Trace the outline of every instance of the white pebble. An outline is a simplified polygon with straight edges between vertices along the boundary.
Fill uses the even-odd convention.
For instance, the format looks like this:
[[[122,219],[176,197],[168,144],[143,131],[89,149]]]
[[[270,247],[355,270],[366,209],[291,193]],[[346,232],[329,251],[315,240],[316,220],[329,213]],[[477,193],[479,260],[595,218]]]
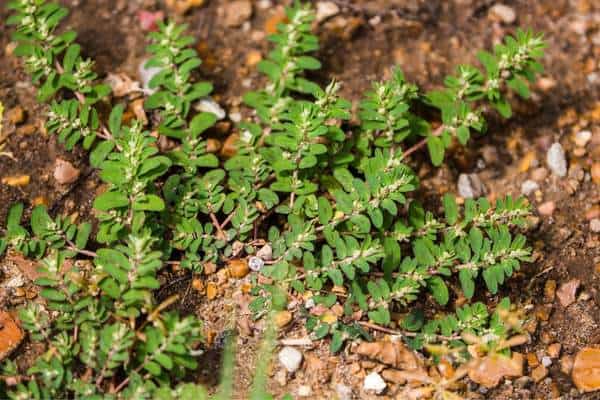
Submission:
[[[292,373],[298,370],[301,364],[303,357],[302,353],[298,350],[290,346],[286,346],[279,352],[278,357],[279,361],[284,367],[288,372]]]
[[[490,14],[496,17],[506,24],[510,24],[514,22],[516,18],[516,14],[514,9],[504,4],[498,3],[492,6],[489,10]]]
[[[539,184],[536,182],[532,180],[527,180],[522,183],[521,188],[521,193],[524,195],[528,195],[534,192],[539,189]]]
[[[580,147],[585,147],[589,141],[592,137],[592,135],[591,131],[587,130],[583,130],[576,133],[575,138],[575,144]]]
[[[555,141],[549,149],[547,153],[546,161],[551,171],[556,175],[560,177],[566,176],[567,172],[567,164],[564,151],[560,143],[556,142]]]
[[[250,269],[253,271],[257,272],[261,270],[264,266],[264,262],[262,258],[254,256],[251,256],[248,263]]]
[[[212,113],[216,116],[219,121],[225,118],[226,114],[225,110],[216,102],[210,97],[206,97],[201,99],[194,105],[194,109],[198,111]]]
[[[546,356],[543,356],[541,362],[544,367],[547,367],[551,365],[552,363],[552,361],[550,357]]]
[[[338,5],[333,2],[329,1],[324,1],[326,2],[321,2],[317,3],[316,20],[318,23],[326,19],[338,14],[340,10]]]
[[[270,244],[265,244],[256,254],[257,256],[266,261],[268,261],[272,260],[272,248]]]
[[[363,389],[366,391],[373,391],[377,394],[381,394],[385,389],[387,385],[381,376],[377,372],[373,372],[365,377],[363,385]]]
[[[466,198],[474,198],[479,197],[485,193],[485,187],[481,181],[477,174],[463,174],[465,173],[459,175],[458,184],[458,191],[461,197]]]
[[[304,385],[302,385],[298,387],[298,391],[297,392],[299,397],[307,397],[311,395],[312,394],[312,390],[310,386]]]
[[[350,387],[340,383],[339,382],[336,386],[336,392],[339,398],[339,400],[352,400],[353,396],[353,393],[351,388]]]
[[[600,231],[600,218],[595,218],[590,221],[590,229],[592,232],[599,233]]]

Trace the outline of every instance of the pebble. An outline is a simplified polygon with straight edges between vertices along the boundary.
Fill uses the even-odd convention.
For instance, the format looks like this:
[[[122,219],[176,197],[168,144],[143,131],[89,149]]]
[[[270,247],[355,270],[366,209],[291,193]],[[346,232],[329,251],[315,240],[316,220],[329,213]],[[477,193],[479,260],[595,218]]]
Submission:
[[[229,158],[236,154],[237,150],[237,142],[239,139],[239,135],[236,133],[229,135],[224,142],[220,153],[223,157],[228,158]]]
[[[591,131],[587,130],[583,130],[576,133],[575,136],[574,141],[577,146],[581,147],[585,147],[589,141],[592,137],[592,135]]]
[[[226,117],[226,113],[224,109],[215,101],[210,97],[206,97],[201,99],[196,103],[194,104],[194,108],[196,111],[213,113],[217,118],[218,120],[222,120]]]
[[[600,162],[595,162],[597,163],[592,164],[591,170],[591,174],[592,180],[595,184],[600,185]]]
[[[76,168],[68,161],[60,159],[56,159],[55,164],[53,176],[57,183],[63,185],[72,183],[76,181],[80,173],[79,169]]]
[[[240,279],[246,276],[249,272],[249,268],[248,263],[246,259],[231,259],[228,266],[229,268],[230,276],[234,278]]]
[[[297,392],[299,397],[306,397],[311,396],[312,392],[312,390],[310,386],[304,385],[302,385],[298,387],[298,391]]]
[[[237,27],[241,25],[245,22],[251,17],[252,13],[252,3],[248,0],[236,0],[226,4],[225,9],[224,24],[228,27]]]
[[[292,319],[292,315],[289,311],[285,310],[283,310],[276,313],[274,319],[275,325],[279,328],[281,328],[285,326],[290,323]]]
[[[5,311],[0,311],[0,361],[6,357],[14,350],[18,347],[24,336],[23,332],[9,313]]]
[[[260,257],[252,256],[254,257],[250,257],[248,264],[251,270],[256,272],[260,271],[263,267],[265,263],[264,264],[264,259]]]
[[[246,55],[246,65],[249,67],[253,67],[259,63],[262,59],[262,55],[260,51],[256,50],[250,50]]]
[[[590,221],[590,230],[595,233],[599,233],[600,231],[600,218],[595,218]]]
[[[545,180],[548,174],[548,170],[544,167],[540,167],[535,169],[531,172],[531,179],[535,181],[540,182]]]
[[[565,355],[560,358],[560,366],[561,372],[565,373],[566,374],[570,374],[572,370],[573,366],[574,358],[570,355]]]
[[[496,3],[490,8],[489,12],[490,18],[498,20],[506,24],[512,24],[516,19],[516,13],[513,8],[501,3]]]
[[[279,352],[278,357],[279,361],[288,372],[293,373],[298,370],[302,362],[303,356],[301,352],[294,347],[286,346]]]
[[[336,386],[336,392],[339,398],[339,400],[352,400],[353,396],[353,394],[352,390],[349,386],[339,383]]]
[[[458,181],[458,191],[461,197],[466,198],[476,198],[482,196],[485,192],[485,186],[481,181],[477,174],[460,174]]]
[[[216,286],[214,283],[210,282],[211,283],[208,283],[206,290],[206,295],[209,301],[215,298],[216,298],[218,291]]]
[[[547,376],[548,372],[547,368],[544,365],[540,365],[531,371],[531,377],[536,383],[541,381],[541,380]]]
[[[204,0],[166,0],[166,4],[168,8],[172,9],[174,11],[178,14],[182,15],[186,13],[190,9],[194,7],[199,7],[204,4]]]
[[[543,358],[542,356],[541,364],[545,367],[549,367],[552,363],[551,357],[545,356]]]
[[[319,23],[331,17],[336,15],[340,12],[340,8],[336,3],[329,1],[318,2],[316,9],[316,21]]]
[[[547,153],[546,161],[548,166],[552,172],[556,175],[560,177],[566,176],[567,172],[567,164],[564,151],[559,142],[554,142],[550,147]]]
[[[547,352],[548,356],[552,358],[558,358],[558,357],[560,354],[561,349],[562,345],[559,343],[554,343],[550,345],[549,345],[546,352]]]
[[[555,209],[555,203],[552,201],[548,201],[538,206],[538,211],[541,215],[546,216],[551,216],[553,213]]]
[[[580,284],[580,279],[574,279],[562,284],[557,291],[556,294],[560,304],[564,307],[568,307],[570,305],[575,302],[577,289],[579,288]]]
[[[544,291],[544,302],[549,303],[553,302],[555,298],[557,284],[555,280],[550,279],[545,282]]]
[[[10,186],[25,186],[29,184],[30,182],[30,176],[28,175],[17,175],[15,176],[10,176],[4,177],[1,179],[1,183]]]
[[[579,390],[585,392],[590,392],[600,389],[600,348],[584,348],[577,353],[573,364],[572,375],[573,381]]]
[[[270,244],[266,244],[256,253],[257,257],[259,257],[263,260],[268,261],[272,260],[272,247]]]
[[[365,377],[363,384],[363,389],[366,391],[372,391],[376,393],[376,394],[380,394],[386,389],[387,385],[381,376],[377,372],[373,372]]]
[[[539,189],[539,184],[533,180],[527,180],[522,183],[521,188],[521,193],[524,195],[529,195]]]
[[[26,115],[25,111],[21,106],[17,106],[10,109],[6,112],[6,117],[7,121],[14,125],[17,125],[25,121]]]

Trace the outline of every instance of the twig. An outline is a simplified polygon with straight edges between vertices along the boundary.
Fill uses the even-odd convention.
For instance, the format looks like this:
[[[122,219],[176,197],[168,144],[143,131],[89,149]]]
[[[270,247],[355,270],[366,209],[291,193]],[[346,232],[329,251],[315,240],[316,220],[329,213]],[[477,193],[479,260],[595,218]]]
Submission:
[[[213,225],[217,230],[219,235],[224,239],[227,237],[221,227],[221,225],[213,212],[209,212],[211,213],[209,214]]]

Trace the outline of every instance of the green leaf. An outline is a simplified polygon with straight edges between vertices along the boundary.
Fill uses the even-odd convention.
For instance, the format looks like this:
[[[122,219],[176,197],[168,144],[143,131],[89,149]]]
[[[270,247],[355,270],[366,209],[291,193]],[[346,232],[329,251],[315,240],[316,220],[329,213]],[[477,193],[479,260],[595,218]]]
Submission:
[[[437,136],[429,136],[427,143],[428,148],[430,157],[432,162],[434,166],[438,166],[442,164],[444,158],[445,148],[441,138]]]
[[[461,287],[466,298],[470,299],[474,296],[475,284],[472,275],[470,271],[465,269],[459,270],[459,280],[461,284]]]
[[[105,192],[97,197],[94,202],[94,208],[103,211],[108,211],[115,208],[125,207],[129,205],[129,200],[127,196],[119,192]]]
[[[443,279],[438,276],[434,276],[428,280],[428,286],[435,300],[441,305],[446,305],[449,300],[449,292],[447,287]]]
[[[132,206],[133,209],[137,211],[160,211],[164,210],[165,206],[164,201],[159,197],[155,195],[150,194],[148,195],[143,195],[135,200]]]
[[[103,141],[97,144],[94,149],[90,154],[90,163],[93,168],[98,168],[114,148],[115,144],[111,141]]]

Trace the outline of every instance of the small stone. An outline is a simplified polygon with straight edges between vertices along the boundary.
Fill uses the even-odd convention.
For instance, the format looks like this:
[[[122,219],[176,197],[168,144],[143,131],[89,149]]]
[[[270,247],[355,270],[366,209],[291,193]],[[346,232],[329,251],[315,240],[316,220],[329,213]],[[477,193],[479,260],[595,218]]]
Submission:
[[[56,159],[55,164],[53,177],[59,184],[63,185],[72,183],[76,181],[80,173],[79,169],[76,168],[68,161],[60,159]]]
[[[237,143],[239,139],[239,135],[236,133],[232,133],[234,134],[229,135],[223,144],[223,146],[221,150],[221,155],[226,158],[230,158],[231,157],[237,153]]]
[[[461,197],[466,198],[476,198],[482,196],[485,192],[485,187],[477,174],[460,174],[458,181],[458,190]]]
[[[174,11],[178,14],[182,15],[186,13],[190,9],[194,7],[199,7],[204,4],[204,0],[166,0],[167,7]]]
[[[206,142],[206,152],[209,153],[215,153],[219,152],[222,146],[222,142],[218,140],[213,138],[208,138]]]
[[[203,273],[206,275],[210,275],[215,273],[216,271],[216,264],[212,262],[208,262],[203,265]]]
[[[266,244],[256,253],[257,257],[261,257],[260,258],[265,261],[268,261],[272,260],[272,253],[273,255],[272,247],[270,244]]]
[[[246,0],[236,0],[226,4],[224,12],[225,12],[224,21],[225,26],[230,27],[236,27],[240,26],[250,18],[252,14],[252,5],[250,1]]]
[[[218,291],[216,286],[213,282],[209,282],[207,286],[206,293],[208,300],[212,300],[217,297],[217,295]]]
[[[592,180],[595,184],[600,185],[600,162],[595,162],[597,163],[592,164],[591,170],[591,174]]]
[[[17,125],[25,121],[26,116],[26,112],[21,106],[17,106],[10,109],[6,112],[6,118],[8,122],[14,125]]]
[[[545,202],[538,206],[538,211],[540,215],[547,216],[552,216],[553,213],[555,209],[555,203],[552,201],[547,201],[549,202]]]
[[[576,133],[574,139],[575,144],[580,147],[585,147],[592,137],[592,135],[591,131],[587,130],[583,130]]]
[[[599,233],[600,231],[600,218],[595,218],[590,221],[590,230],[595,233]]]
[[[565,355],[560,358],[560,366],[561,372],[565,373],[566,374],[570,374],[572,370],[573,366],[574,358],[570,355]]]
[[[30,182],[30,176],[28,175],[14,175],[16,176],[11,176],[3,177],[1,181],[4,184],[10,186],[19,187],[28,185]]]
[[[281,328],[285,326],[290,323],[292,319],[292,313],[286,310],[283,310],[276,313],[274,319],[275,325],[279,328]]]
[[[339,382],[336,386],[336,392],[339,398],[339,400],[352,400],[353,396],[353,393],[351,388],[350,387],[340,383]]]
[[[550,279],[545,282],[544,291],[544,302],[549,303],[554,301],[557,284],[555,280]]]
[[[310,386],[304,385],[302,385],[298,387],[298,389],[297,393],[299,397],[306,397],[311,396],[312,392],[312,390]]]
[[[529,195],[539,189],[539,187],[538,183],[533,180],[527,180],[522,183],[521,188],[521,193],[526,196]]]
[[[246,55],[246,65],[249,67],[253,67],[259,63],[262,59],[262,55],[260,51],[256,50],[250,50]]]
[[[192,285],[193,289],[197,291],[202,293],[204,290],[204,285],[202,281],[202,280],[195,278],[194,280],[193,278]]]
[[[22,330],[8,312],[0,310],[0,361],[6,357],[14,350],[15,350],[23,339],[24,335]]]
[[[549,367],[552,363],[551,357],[545,356],[543,358],[542,356],[541,364],[545,367]]]
[[[264,29],[265,33],[270,35],[277,32],[277,25],[285,23],[289,20],[288,19],[285,13],[284,10],[278,11],[268,18],[266,20],[264,25]]]
[[[591,220],[596,218],[600,218],[600,205],[594,205],[587,210],[585,216],[586,220]]]
[[[573,279],[561,285],[556,294],[558,298],[559,302],[563,307],[567,307],[575,302],[577,289],[579,288],[580,283],[580,279]]]
[[[547,368],[543,365],[540,365],[534,369],[531,373],[531,377],[536,383],[541,381],[541,380],[547,376],[548,372]]]
[[[546,351],[549,357],[554,358],[558,358],[558,357],[560,354],[561,349],[562,345],[559,343],[554,343],[550,345],[549,345]]]
[[[261,270],[265,264],[263,259],[259,257],[254,256],[250,258],[248,263],[251,270],[257,272]]]
[[[492,6],[489,11],[489,15],[491,19],[497,20],[505,24],[512,24],[516,19],[516,13],[513,8],[501,3],[497,3]]]
[[[217,118],[217,120],[221,120],[226,117],[226,113],[224,109],[215,101],[210,97],[206,97],[201,99],[196,103],[194,104],[194,108],[196,111],[213,113]]]
[[[564,151],[559,142],[554,142],[550,147],[547,153],[546,161],[548,166],[552,172],[556,175],[560,177],[566,176],[567,172],[567,164]]]
[[[298,370],[302,362],[303,356],[301,352],[294,347],[286,346],[279,352],[278,357],[279,361],[283,366],[289,373],[293,373]]]
[[[240,279],[246,276],[249,272],[249,268],[247,260],[242,258],[243,259],[234,259],[230,260],[228,265],[230,274],[231,277],[235,278]]]
[[[373,372],[365,377],[363,384],[363,389],[366,391],[371,391],[377,394],[381,394],[386,389],[387,385],[381,376],[377,372]]]
[[[545,180],[548,174],[548,170],[544,167],[540,167],[533,170],[532,169],[531,175],[531,179],[538,182],[541,182]]]
[[[531,352],[526,354],[527,363],[529,366],[530,367],[536,367],[539,365],[539,361],[535,353]]]
[[[572,376],[573,381],[579,390],[585,392],[595,391],[600,389],[600,348],[584,348],[578,352],[573,363]]]
[[[336,15],[340,12],[340,8],[336,3],[329,1],[318,2],[316,8],[316,21],[319,23],[327,19]]]

